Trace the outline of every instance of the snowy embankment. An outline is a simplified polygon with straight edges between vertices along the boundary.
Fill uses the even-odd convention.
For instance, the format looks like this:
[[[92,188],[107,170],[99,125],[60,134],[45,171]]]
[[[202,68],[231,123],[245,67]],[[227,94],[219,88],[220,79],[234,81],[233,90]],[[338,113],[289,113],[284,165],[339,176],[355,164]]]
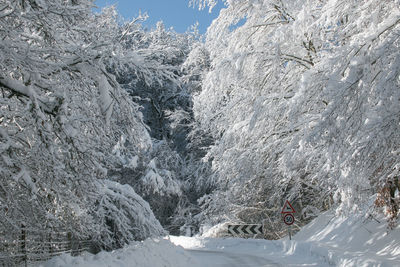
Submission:
[[[184,266],[196,267],[201,266],[259,266],[256,264],[265,261],[261,266],[383,266],[400,266],[400,226],[388,232],[384,220],[371,217],[366,219],[360,216],[347,218],[334,217],[331,213],[324,213],[296,234],[292,240],[284,239],[275,241],[232,238],[186,237],[167,237],[163,239],[153,239],[135,243],[123,249],[108,253],[104,252],[97,255],[88,254],[78,257],[72,257],[68,255],[59,256],[44,264],[44,266],[138,266],[144,267],[171,266],[177,267]]]
[[[60,255],[38,266],[43,267],[65,267],[70,266],[93,267],[112,267],[116,266],[121,267],[135,266],[140,267],[186,267],[192,265],[193,259],[182,247],[176,246],[166,239],[156,239],[152,238],[142,242],[136,242],[124,248],[109,252],[101,252],[95,255],[88,253],[86,253],[81,256],[73,257],[68,254]]]
[[[325,213],[302,229],[295,237],[293,242],[283,241],[282,243],[288,251],[293,249],[296,250],[296,246],[302,247],[302,251],[306,249],[313,254],[323,258],[329,263],[336,266],[400,266],[400,225],[392,230],[388,230],[386,221],[383,217],[379,218],[372,217],[364,218],[361,216],[354,216],[347,218],[334,217],[332,214]]]

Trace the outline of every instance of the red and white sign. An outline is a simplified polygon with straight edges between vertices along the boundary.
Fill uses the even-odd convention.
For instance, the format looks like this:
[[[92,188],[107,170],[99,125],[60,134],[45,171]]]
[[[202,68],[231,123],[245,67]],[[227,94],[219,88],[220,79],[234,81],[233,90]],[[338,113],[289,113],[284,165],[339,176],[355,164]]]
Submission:
[[[293,215],[291,213],[287,213],[286,215],[285,213],[284,219],[284,223],[287,225],[291,225],[293,224],[295,220]]]
[[[294,209],[288,200],[285,203],[283,208],[281,212],[283,214],[288,214],[295,213],[295,210]]]

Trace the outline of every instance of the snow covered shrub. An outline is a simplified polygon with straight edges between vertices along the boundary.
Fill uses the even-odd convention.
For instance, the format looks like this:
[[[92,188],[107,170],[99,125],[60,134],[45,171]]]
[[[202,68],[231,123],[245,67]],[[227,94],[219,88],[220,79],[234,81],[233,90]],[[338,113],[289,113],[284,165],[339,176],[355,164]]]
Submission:
[[[165,231],[159,222],[155,217],[148,203],[134,191],[130,185],[122,185],[116,182],[107,180],[103,180],[97,182],[98,191],[97,202],[93,212],[97,225],[98,231],[96,236],[94,236],[94,240],[102,249],[109,249],[120,248],[132,241],[137,240],[143,240],[149,237],[164,235]]]
[[[174,232],[175,227],[171,226],[171,217],[173,214],[182,195],[182,191],[181,170],[184,168],[182,160],[177,152],[173,151],[166,141],[159,141],[154,143],[153,150],[150,156],[151,160],[147,165],[143,175],[134,185],[135,190],[141,194],[146,201],[148,201],[156,216],[167,230]]]
[[[144,198],[149,204],[156,217],[166,229],[171,230],[171,218],[179,201],[182,196],[182,188],[181,173],[184,168],[183,161],[177,152],[171,149],[170,145],[165,141],[159,141],[153,140],[153,146],[149,154],[134,166],[123,166],[119,169],[117,168],[109,172],[111,179],[120,183],[132,186],[137,194]]]

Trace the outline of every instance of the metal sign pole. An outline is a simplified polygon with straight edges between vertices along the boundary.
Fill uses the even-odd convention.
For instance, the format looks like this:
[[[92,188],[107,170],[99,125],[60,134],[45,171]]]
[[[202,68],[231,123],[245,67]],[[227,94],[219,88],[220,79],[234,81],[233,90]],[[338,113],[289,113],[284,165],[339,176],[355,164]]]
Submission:
[[[283,218],[283,222],[288,226],[288,233],[290,241],[291,239],[291,234],[292,236],[291,230],[291,226],[295,221],[295,217],[292,215],[296,212],[293,207],[288,200],[285,203],[281,212]]]

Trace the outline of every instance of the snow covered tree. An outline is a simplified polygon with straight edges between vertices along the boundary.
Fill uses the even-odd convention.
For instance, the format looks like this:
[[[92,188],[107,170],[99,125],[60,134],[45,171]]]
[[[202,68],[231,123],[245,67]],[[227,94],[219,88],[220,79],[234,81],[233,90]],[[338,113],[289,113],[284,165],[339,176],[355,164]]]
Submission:
[[[214,172],[212,179],[220,189],[203,200],[207,212],[214,210],[209,216],[216,222],[227,219],[254,222],[266,211],[275,221],[280,219],[277,209],[285,198],[302,198],[291,193],[294,182],[285,171],[285,166],[281,159],[283,151],[289,146],[296,130],[296,126],[290,123],[288,116],[290,101],[297,90],[297,82],[300,76],[314,64],[308,56],[309,50],[302,44],[308,39],[299,33],[294,33],[295,16],[299,13],[301,6],[298,2],[264,1],[226,1],[227,8],[222,10],[219,17],[213,22],[207,33],[206,46],[210,52],[211,71],[204,77],[202,91],[194,99],[194,111],[203,131],[210,133],[216,144],[210,148],[205,160],[211,160]],[[315,193],[321,193],[319,188]]]
[[[365,202],[388,177],[397,175],[396,143],[398,122],[392,118],[396,117],[396,89],[399,85],[398,72],[398,46],[399,8],[398,1],[366,1],[362,4],[358,1],[285,1],[281,0],[247,1],[226,0],[226,6],[207,31],[206,46],[210,54],[211,67],[202,82],[202,90],[194,99],[194,113],[200,129],[210,134],[216,142],[211,146],[204,160],[212,162],[213,176],[209,178],[218,186],[218,190],[203,198],[204,212],[213,223],[226,220],[251,221],[263,217],[266,210],[271,224],[280,219],[279,210],[286,198],[294,201],[296,209],[302,211],[301,221],[306,222],[307,217],[329,207],[336,201],[344,210]],[[206,1],[196,1],[202,6]]]
[[[171,30],[165,29],[163,22],[158,22],[156,28],[150,31],[144,31],[141,27],[133,28],[122,41],[122,47],[125,57],[108,63],[107,70],[114,74],[120,84],[132,97],[133,101],[142,105],[143,119],[149,129],[152,140],[152,147],[144,157],[130,165],[118,165],[111,173],[112,179],[124,184],[130,184],[135,190],[140,195],[149,203],[161,223],[166,229],[175,233],[179,226],[172,226],[171,221],[177,205],[182,195],[183,169],[187,168],[184,158],[188,155],[187,142],[187,136],[189,132],[191,102],[190,87],[181,81],[184,71],[182,65],[192,48],[197,42],[197,35],[191,33],[179,34]],[[121,35],[127,31],[120,31]]]
[[[314,23],[322,28],[317,33],[322,45],[318,64],[302,78],[300,91],[296,95],[292,111],[292,117],[304,124],[299,141],[299,151],[291,156],[307,158],[307,168],[312,170],[312,179],[318,183],[327,185],[343,212],[360,209],[360,205],[370,200],[372,196],[390,180],[399,175],[398,164],[399,121],[395,119],[398,115],[399,64],[399,52],[400,11],[398,1],[366,1],[362,3],[355,1],[331,1],[320,8],[320,16]]]
[[[0,4],[0,34],[2,41],[0,45],[0,103],[0,154],[0,227],[2,231],[17,231],[22,224],[32,229],[64,229],[70,231],[78,238],[93,236],[99,231],[108,231],[108,226],[94,219],[93,209],[97,204],[98,192],[105,189],[99,179],[107,178],[107,172],[119,165],[131,165],[146,154],[151,145],[151,140],[143,121],[138,105],[131,101],[128,95],[119,85],[113,75],[107,72],[106,67],[110,62],[117,62],[124,57],[120,29],[129,32],[136,27],[134,22],[126,24],[122,28],[118,25],[114,10],[110,9],[99,15],[92,15],[92,1],[6,1]],[[136,237],[143,237],[161,232],[158,224],[147,226],[155,232],[136,233]],[[148,222],[156,223],[151,218],[151,212],[147,210]],[[137,65],[138,73],[143,61],[138,57]],[[127,198],[134,195],[128,190],[123,190],[128,193]],[[133,237],[128,233],[121,240]],[[127,212],[132,217],[135,212],[131,210]],[[144,65],[141,73],[147,73]],[[138,207],[127,205],[126,209]],[[114,241],[102,239],[105,243]],[[114,211],[110,208],[108,216]]]

